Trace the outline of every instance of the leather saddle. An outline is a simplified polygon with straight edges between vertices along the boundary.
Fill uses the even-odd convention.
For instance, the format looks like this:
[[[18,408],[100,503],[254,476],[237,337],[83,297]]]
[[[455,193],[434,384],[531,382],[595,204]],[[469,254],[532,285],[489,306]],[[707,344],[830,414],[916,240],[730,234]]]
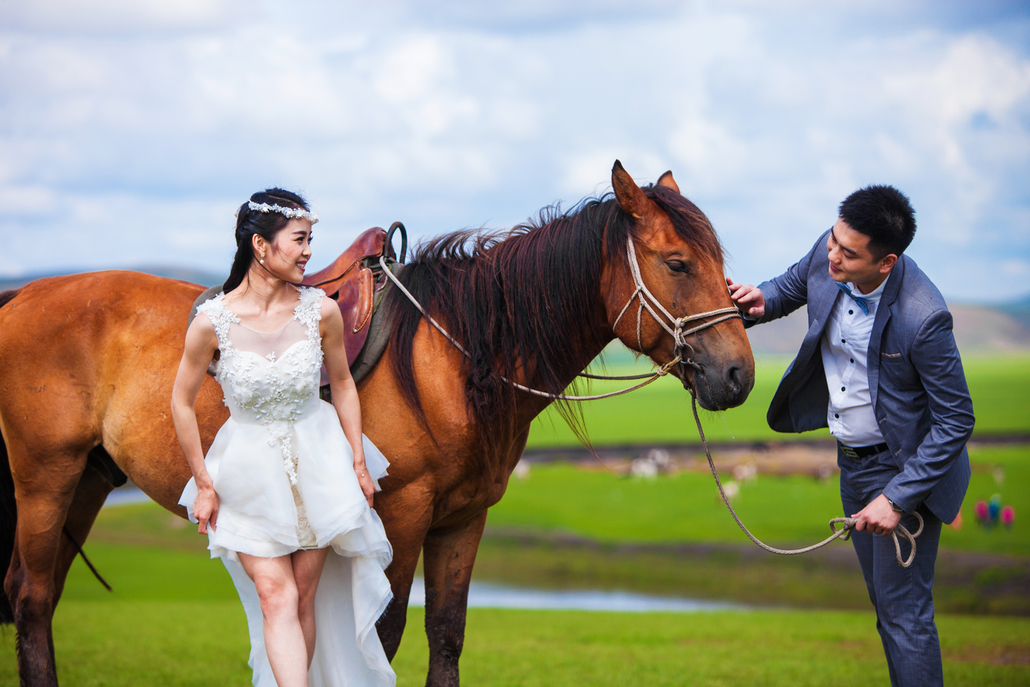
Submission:
[[[344,342],[349,364],[353,366],[366,341],[370,330],[369,323],[389,282],[379,262],[380,256],[385,256],[387,264],[399,262],[390,242],[395,232],[401,231],[401,262],[403,262],[407,248],[406,230],[401,222],[395,222],[387,232],[378,227],[371,228],[362,233],[335,261],[323,270],[307,276],[302,280],[302,285],[323,289],[327,296],[336,300],[345,322]]]
[[[406,255],[407,247],[406,229],[402,223],[395,221],[388,232],[377,226],[366,230],[329,266],[302,279],[301,285],[319,288],[337,302],[344,320],[344,344],[352,374],[357,382],[372,369],[385,348],[390,330],[389,322],[375,321],[374,315],[391,282],[384,273],[378,258],[384,256],[388,267],[395,274],[399,272]],[[204,291],[194,302],[189,318],[192,323],[198,306],[223,291],[220,284]],[[398,231],[401,239],[399,257],[393,248],[392,239]],[[329,384],[324,366],[322,372],[322,386]],[[373,342],[366,347],[371,330]]]

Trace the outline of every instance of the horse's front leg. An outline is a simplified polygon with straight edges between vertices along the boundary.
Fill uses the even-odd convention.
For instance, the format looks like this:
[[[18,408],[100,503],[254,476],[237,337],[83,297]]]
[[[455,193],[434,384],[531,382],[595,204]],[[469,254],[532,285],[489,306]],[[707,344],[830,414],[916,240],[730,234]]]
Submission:
[[[15,483],[18,517],[12,562],[5,579],[5,590],[12,606],[17,634],[18,662],[21,685],[28,687],[57,687],[52,630],[52,621],[58,595],[55,582],[55,567],[62,548],[63,529],[76,487],[86,463],[86,454],[73,452],[38,456],[20,450],[12,441],[8,447]]]
[[[430,654],[427,687],[457,687],[459,683],[459,659],[463,647],[469,586],[474,562],[487,517],[487,509],[484,510],[462,526],[429,533],[426,538],[423,553],[426,594],[425,622]]]

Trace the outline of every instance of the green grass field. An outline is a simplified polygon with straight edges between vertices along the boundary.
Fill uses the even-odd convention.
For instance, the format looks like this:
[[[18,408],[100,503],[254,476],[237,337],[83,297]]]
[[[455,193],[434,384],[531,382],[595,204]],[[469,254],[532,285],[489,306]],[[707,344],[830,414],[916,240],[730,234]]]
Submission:
[[[576,684],[593,685],[862,685],[887,682],[871,611],[763,610],[684,614],[655,613],[637,614],[471,609],[461,670],[466,684],[487,686]],[[201,538],[169,520],[172,516],[149,504],[105,510],[98,532],[137,543],[90,543],[89,553],[116,590],[105,592],[78,560],[74,566],[53,627],[63,685],[242,686],[249,684],[248,647],[244,616],[227,573],[219,562],[208,559]],[[937,614],[948,684],[977,685],[1023,685],[1030,677],[1030,619]],[[424,684],[427,656],[421,609],[411,609],[405,640],[394,663],[401,685]],[[0,685],[17,684],[13,629],[0,632]],[[737,578],[726,574],[735,563],[726,559],[704,569],[723,585],[733,585]],[[837,578],[836,585],[853,593],[860,580]],[[806,576],[793,570],[790,583],[805,585]],[[636,575],[662,576],[662,569],[637,570]],[[163,538],[162,546],[138,543]],[[118,523],[137,523],[121,533]],[[486,544],[485,561],[496,560]],[[610,568],[610,557],[596,561]],[[647,554],[636,561],[648,566]]]
[[[511,584],[556,588],[593,587],[742,602],[751,604],[864,609],[869,607],[864,585],[849,543],[835,541],[818,553],[792,557],[774,556],[755,547],[736,526],[719,497],[709,472],[684,472],[651,480],[615,476],[607,471],[554,463],[533,465],[526,479],[513,478],[504,499],[490,510],[487,533],[477,563],[477,574]],[[974,471],[960,529],[944,528],[934,593],[939,611],[1030,615],[1030,527],[1020,519],[1011,529],[978,527],[972,505],[997,493],[1019,513],[1030,512],[1030,446],[975,446],[971,451]],[[838,478],[819,480],[805,476],[763,476],[742,486],[734,507],[754,534],[771,545],[790,549],[818,542],[828,535],[827,520],[841,515]]]
[[[708,596],[764,605],[776,602],[807,609],[678,614],[635,614],[471,609],[462,668],[466,684],[493,685],[589,684],[594,685],[802,685],[861,685],[886,681],[880,647],[859,574],[852,567],[814,557],[780,558],[745,547],[718,548],[742,539],[717,500],[709,476],[687,472],[654,480],[622,479],[604,471],[554,464],[534,466],[526,480],[513,480],[506,498],[491,511],[489,528],[542,534],[567,533],[584,538],[585,546],[525,545],[504,534],[484,538],[475,577],[531,586],[617,588],[680,596]],[[246,685],[249,681],[245,619],[222,564],[208,559],[204,541],[188,524],[150,503],[104,509],[86,549],[116,590],[108,594],[77,560],[54,622],[61,678],[71,685]],[[938,614],[948,683],[954,685],[1018,685],[1030,681],[1030,618]],[[837,509],[835,479],[763,478],[745,487],[740,500],[741,514],[761,520],[758,533],[778,542],[806,541],[822,534],[818,522]],[[973,450],[975,470],[971,494],[999,489],[1024,513],[1028,496],[1027,447],[988,447]],[[972,553],[1001,552],[1017,563],[1030,555],[1026,528],[985,531],[970,523],[960,531],[946,530],[943,547]],[[427,654],[420,609],[411,609],[407,635],[395,663],[401,685],[423,684]],[[964,608],[962,596],[1012,573],[1010,568],[979,570],[968,589],[938,589],[939,607]],[[0,684],[15,684],[14,635],[10,629],[3,633]],[[633,549],[631,543],[714,546],[713,551]],[[793,517],[782,514],[777,497],[786,493],[796,507]],[[972,602],[968,610],[1007,611]],[[994,477],[999,467],[1005,472],[1000,486]]]
[[[602,542],[747,542],[725,508],[709,472],[681,472],[651,480],[618,476],[603,469],[586,470],[566,463],[533,464],[527,479],[512,478],[504,498],[490,510],[488,526],[564,531]],[[744,483],[733,507],[755,535],[771,544],[795,546],[819,541],[829,534],[828,519],[841,516],[838,477],[820,480],[802,475],[783,477],[761,475],[752,483]],[[942,548],[1030,556],[1030,525],[1022,520],[1011,531],[1000,527],[988,531],[976,526],[973,505],[977,499],[988,499],[996,493],[1019,514],[1030,513],[1030,445],[974,447],[970,452],[974,471],[963,512],[964,524],[961,530],[946,528],[942,535]]]
[[[886,684],[886,667],[859,573],[846,557],[851,545],[834,541],[835,551],[800,557],[777,557],[757,550],[734,525],[717,495],[710,474],[688,471],[651,480],[624,478],[607,471],[560,464],[534,464],[525,480],[513,478],[505,498],[491,510],[475,578],[536,587],[625,589],[676,596],[735,600],[765,609],[677,614],[471,609],[461,665],[464,684],[479,685],[853,685]],[[116,591],[107,593],[78,559],[73,566],[53,627],[60,677],[64,685],[241,686],[249,684],[248,645],[243,611],[223,565],[207,558],[206,541],[191,526],[151,503],[102,510],[85,550]],[[936,593],[946,682],[961,685],[1030,685],[1030,594],[1030,445],[972,447],[974,474],[963,510],[965,527],[943,532]],[[824,538],[828,518],[840,515],[837,479],[762,476],[743,485],[735,506],[757,535],[773,544],[800,545]],[[663,380],[631,396],[588,404],[584,412],[594,444],[696,443],[687,394],[672,381]],[[966,369],[978,419],[977,436],[1030,432],[1030,405],[1022,395],[1030,379],[1030,355],[966,360]],[[787,360],[759,363],[756,389],[744,408],[704,418],[712,441],[763,441],[780,438],[766,429],[764,411]],[[407,634],[394,664],[400,686],[424,684],[427,654],[421,609],[410,609]],[[1017,510],[1014,528],[984,530],[974,523],[972,503],[997,493]],[[573,445],[577,441],[559,418],[552,426],[545,417],[532,432],[531,446]],[[0,685],[17,685],[13,627],[0,630]]]
[[[744,611],[686,614],[654,613],[639,614],[471,609],[461,667],[464,684],[492,687],[550,685],[634,686],[679,685],[858,686],[887,683],[886,669],[871,612],[809,611]],[[174,551],[165,554],[190,560],[178,584],[166,584],[167,599],[121,591],[102,600],[80,600],[70,591],[56,613],[54,634],[61,684],[83,687],[185,687],[202,686],[243,687],[250,684],[245,617],[222,565],[194,554]],[[939,616],[945,679],[950,685],[1025,685],[1029,676],[1030,619]],[[400,686],[424,685],[428,653],[419,608],[409,612],[408,631],[394,664]],[[0,634],[0,685],[17,685],[13,631]],[[189,595],[192,579],[222,576],[220,598],[180,599]],[[134,574],[145,575],[154,571],[147,563]],[[75,576],[89,575],[80,567]]]
[[[698,444],[699,440],[691,411],[690,397],[678,380],[668,377],[627,395],[581,404],[584,421],[592,443],[598,446],[632,444]],[[1030,386],[1030,353],[989,356],[969,356],[963,361],[977,419],[974,437],[1004,434],[1030,434],[1030,399],[1026,391]],[[746,441],[772,441],[802,437],[830,439],[828,431],[822,430],[799,435],[778,434],[769,429],[765,417],[775,389],[789,362],[790,358],[761,356],[756,359],[756,383],[744,406],[719,413],[700,411],[706,434],[711,442]],[[573,446],[580,442],[553,407],[535,421],[529,440],[529,447]],[[652,367],[646,358],[633,362],[632,356],[619,352],[611,354],[606,373],[614,375],[650,372]],[[589,385],[590,393],[604,393],[628,386],[628,382],[595,382]],[[590,370],[603,374],[596,365]]]

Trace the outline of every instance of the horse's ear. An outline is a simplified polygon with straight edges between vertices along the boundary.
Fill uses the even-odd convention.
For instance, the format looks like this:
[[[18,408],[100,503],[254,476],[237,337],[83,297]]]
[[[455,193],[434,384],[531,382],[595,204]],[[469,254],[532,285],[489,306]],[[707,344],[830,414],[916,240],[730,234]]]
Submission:
[[[662,186],[674,191],[678,194],[681,194],[680,188],[674,179],[671,170],[663,173],[657,182],[657,186]]]
[[[647,212],[650,206],[650,202],[642,191],[635,183],[623,167],[620,161],[616,159],[612,172],[612,184],[618,204],[625,211],[631,214],[637,219],[641,219]]]

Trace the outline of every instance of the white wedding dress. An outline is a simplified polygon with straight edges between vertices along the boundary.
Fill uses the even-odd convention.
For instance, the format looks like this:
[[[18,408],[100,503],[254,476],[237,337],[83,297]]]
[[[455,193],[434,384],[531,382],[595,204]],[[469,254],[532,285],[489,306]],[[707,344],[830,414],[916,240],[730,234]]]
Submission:
[[[215,373],[231,415],[216,436],[204,460],[220,502],[214,531],[209,528],[209,547],[212,557],[220,557],[231,574],[246,611],[251,641],[250,663],[256,687],[275,687],[264,646],[260,605],[255,588],[240,563],[237,552],[263,557],[283,556],[299,549],[331,547],[316,593],[316,649],[308,680],[312,687],[393,686],[396,680],[374,626],[393,596],[384,570],[392,559],[392,549],[378,515],[368,507],[353,470],[353,455],[334,407],[318,398],[322,352],[318,327],[323,291],[301,287],[293,319],[277,332],[265,333],[247,329],[225,305],[221,295],[201,304],[197,312],[209,318],[217,334],[220,356]],[[388,463],[381,453],[363,436],[366,464],[373,481],[385,476]],[[180,499],[194,522],[195,481],[190,479]]]

